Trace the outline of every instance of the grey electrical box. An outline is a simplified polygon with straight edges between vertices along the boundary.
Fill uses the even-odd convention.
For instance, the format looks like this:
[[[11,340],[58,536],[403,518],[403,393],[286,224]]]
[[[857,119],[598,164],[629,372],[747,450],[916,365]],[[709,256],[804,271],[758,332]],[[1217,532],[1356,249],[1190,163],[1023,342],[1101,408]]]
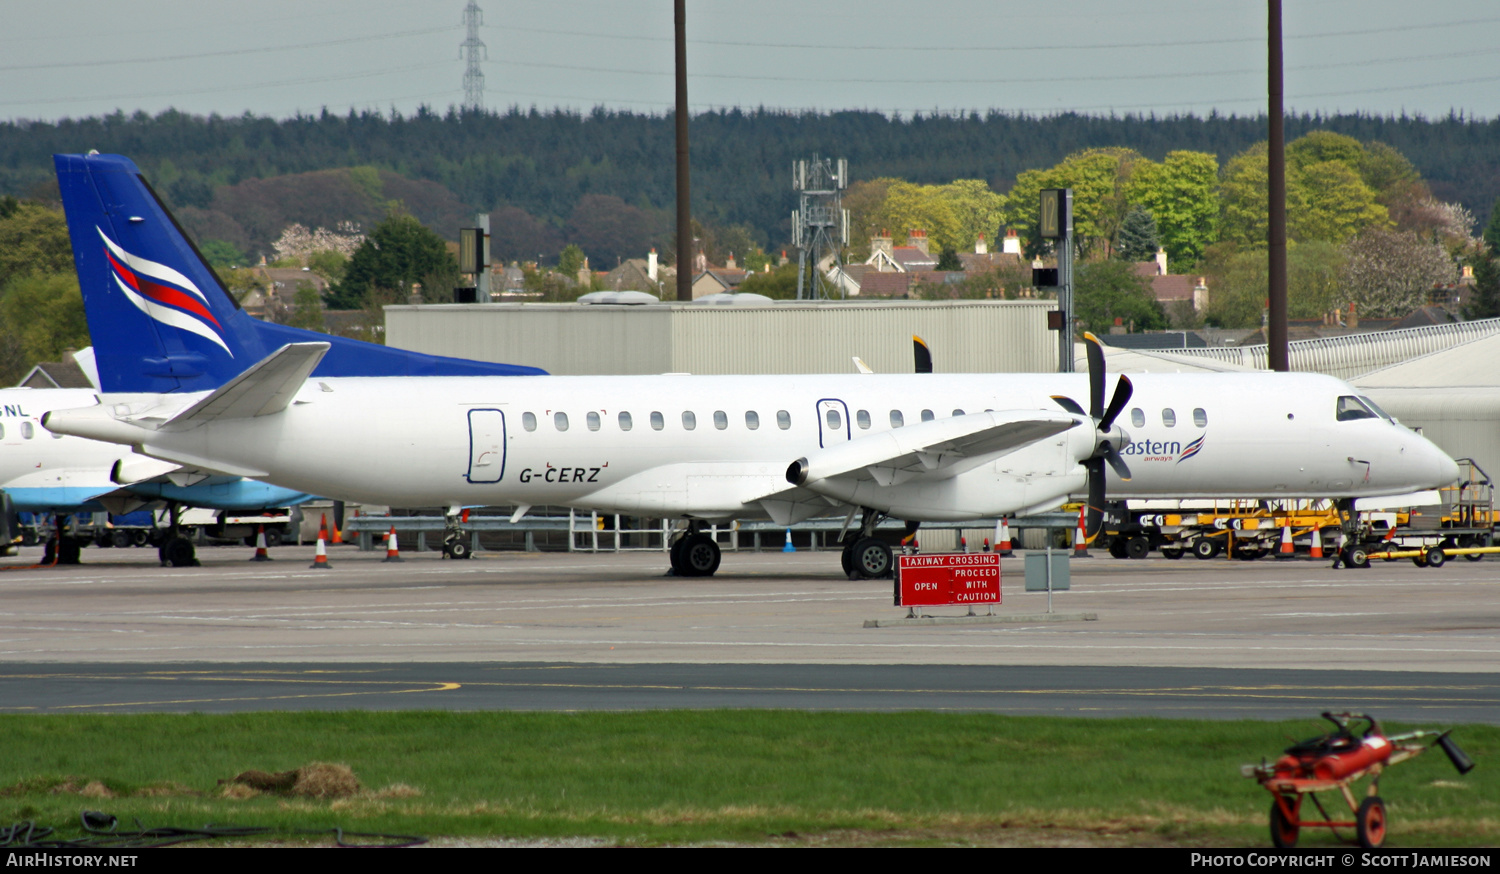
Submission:
[[[1044,592],[1048,590],[1048,559],[1051,559],[1051,591],[1064,591],[1070,588],[1069,552],[1059,550],[1050,552],[1032,550],[1025,553],[1025,592]]]

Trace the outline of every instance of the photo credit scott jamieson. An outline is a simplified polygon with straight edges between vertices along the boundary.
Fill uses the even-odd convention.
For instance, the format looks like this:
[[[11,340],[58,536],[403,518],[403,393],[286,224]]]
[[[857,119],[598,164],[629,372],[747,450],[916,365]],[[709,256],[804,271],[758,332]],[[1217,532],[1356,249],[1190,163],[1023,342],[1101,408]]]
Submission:
[[[1187,854],[1190,867],[1212,869],[1491,869],[1493,853],[1425,850],[1350,850],[1209,852],[1193,851]]]

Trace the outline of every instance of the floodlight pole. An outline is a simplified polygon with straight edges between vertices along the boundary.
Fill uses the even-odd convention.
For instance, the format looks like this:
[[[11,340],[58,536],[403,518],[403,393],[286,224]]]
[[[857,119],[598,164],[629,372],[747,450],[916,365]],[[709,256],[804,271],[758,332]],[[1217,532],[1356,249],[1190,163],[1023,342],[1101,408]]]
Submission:
[[[1071,373],[1075,371],[1073,330],[1075,309],[1074,300],[1073,266],[1074,260],[1073,189],[1063,189],[1062,196],[1064,202],[1062,235],[1059,243],[1058,258],[1059,277],[1058,308],[1061,314],[1062,324],[1059,334],[1060,345],[1059,373]]]

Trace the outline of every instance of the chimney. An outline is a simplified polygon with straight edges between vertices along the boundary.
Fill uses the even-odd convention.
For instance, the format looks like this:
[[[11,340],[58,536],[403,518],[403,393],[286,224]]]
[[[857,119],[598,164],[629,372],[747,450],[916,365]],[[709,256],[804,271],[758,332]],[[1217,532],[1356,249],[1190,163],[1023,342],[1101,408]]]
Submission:
[[[786,266],[789,262],[787,255],[786,250],[781,250],[779,259],[778,266]]]
[[[987,246],[984,234],[980,232],[975,243],[975,254],[988,254]]]
[[[921,229],[912,229],[909,233],[909,244],[917,248],[925,254],[930,255],[929,244],[925,230]]]
[[[1196,285],[1193,290],[1193,307],[1196,313],[1205,311],[1208,305],[1208,288],[1206,284],[1206,277],[1200,276]]]
[[[725,269],[730,270],[734,270],[738,268],[732,251],[728,253],[725,265]]]
[[[1003,244],[1002,253],[1019,256],[1023,253],[1018,233],[1015,229],[1008,229]]]
[[[1168,275],[1168,262],[1167,255],[1163,247],[1159,247],[1155,257],[1156,262],[1159,275],[1163,276]]]
[[[1348,315],[1346,322],[1346,327],[1350,329],[1355,329],[1359,327],[1356,305],[1354,302],[1349,302]]]
[[[893,243],[892,238],[886,230],[882,229],[881,234],[870,238],[870,246],[872,255],[878,252],[883,252],[888,256],[892,255]]]
[[[590,288],[592,284],[593,275],[589,266],[589,262],[586,256],[582,265],[578,271],[576,279],[580,287],[586,289]]]
[[[653,282],[658,281],[658,257],[657,252],[653,246],[648,255],[647,264],[647,274],[649,279]]]

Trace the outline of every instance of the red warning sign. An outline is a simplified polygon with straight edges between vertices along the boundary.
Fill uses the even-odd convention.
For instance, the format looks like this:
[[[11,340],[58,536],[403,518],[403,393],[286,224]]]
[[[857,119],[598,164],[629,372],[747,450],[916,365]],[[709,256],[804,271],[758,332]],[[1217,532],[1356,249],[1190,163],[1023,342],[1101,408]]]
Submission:
[[[1000,557],[998,553],[950,554],[928,554],[898,557],[894,589],[896,606],[939,606],[961,604],[1001,604],[1001,584]]]

